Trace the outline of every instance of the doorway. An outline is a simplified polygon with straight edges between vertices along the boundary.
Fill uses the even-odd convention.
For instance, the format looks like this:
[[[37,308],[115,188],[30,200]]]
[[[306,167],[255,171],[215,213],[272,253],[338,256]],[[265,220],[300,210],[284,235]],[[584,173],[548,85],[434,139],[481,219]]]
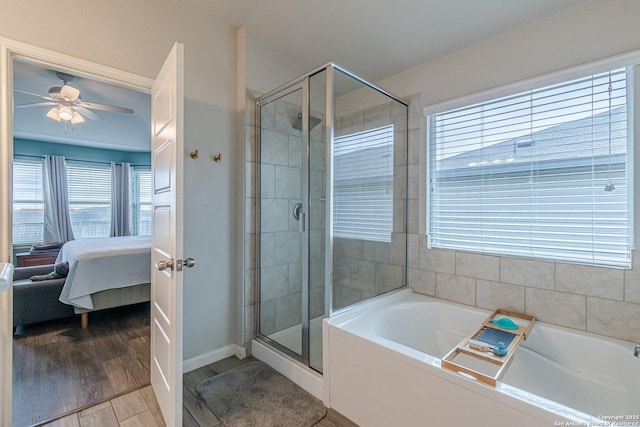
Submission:
[[[8,172],[3,174],[0,180],[0,196],[3,200],[0,215],[0,226],[4,237],[0,243],[0,254],[3,260],[11,260],[13,256],[13,237],[11,215],[9,210],[13,205],[12,192],[13,184],[10,173],[14,157],[14,134],[12,105],[14,100],[13,92],[14,72],[14,60],[23,61],[84,78],[90,78],[136,91],[150,94],[153,81],[149,79],[129,73],[41,49],[4,40],[0,40],[2,49],[2,67],[0,74],[3,91],[2,108],[2,132],[0,136],[0,169]],[[3,407],[3,416],[8,426],[11,419],[11,399],[8,399],[8,409]],[[2,379],[4,383],[11,382],[11,376]],[[146,320],[148,330],[149,318],[147,309]],[[11,353],[11,345],[6,349]],[[87,381],[93,380],[88,376]]]

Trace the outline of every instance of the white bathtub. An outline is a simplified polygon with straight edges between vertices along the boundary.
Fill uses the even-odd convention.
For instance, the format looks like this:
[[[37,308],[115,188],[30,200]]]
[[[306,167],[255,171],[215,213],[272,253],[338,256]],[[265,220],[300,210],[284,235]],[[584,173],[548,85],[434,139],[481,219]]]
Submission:
[[[440,359],[464,337],[473,333],[488,315],[488,311],[448,302],[413,293],[406,289],[379,298],[343,314],[325,320],[325,404],[334,408],[362,426],[531,426],[570,425],[607,425],[606,420],[615,420],[618,425],[640,425],[640,360],[632,355],[635,344],[537,322],[527,340],[521,344],[503,380],[494,388],[440,367]]]

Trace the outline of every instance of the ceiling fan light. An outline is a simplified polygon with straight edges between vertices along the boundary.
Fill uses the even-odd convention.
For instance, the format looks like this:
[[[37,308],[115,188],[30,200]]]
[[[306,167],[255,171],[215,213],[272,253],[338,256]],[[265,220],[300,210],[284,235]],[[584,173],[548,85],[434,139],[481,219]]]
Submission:
[[[73,118],[72,116],[71,123],[74,124],[82,123],[84,122],[84,118],[78,112],[74,111],[73,114]]]
[[[58,116],[63,120],[68,121],[72,119],[73,117],[73,112],[70,108],[66,106],[63,106],[58,108]]]
[[[58,108],[56,107],[54,107],[50,109],[46,115],[48,117],[54,120],[59,122],[61,119],[58,113]]]

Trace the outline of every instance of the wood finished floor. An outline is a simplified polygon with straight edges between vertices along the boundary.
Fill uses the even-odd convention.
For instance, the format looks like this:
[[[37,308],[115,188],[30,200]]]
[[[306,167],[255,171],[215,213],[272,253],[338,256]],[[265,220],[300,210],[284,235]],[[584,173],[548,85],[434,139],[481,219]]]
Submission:
[[[78,316],[54,321],[19,327],[13,341],[13,427],[37,425],[148,385],[150,356],[149,351],[149,303],[107,310],[89,314],[89,329],[81,330]]]
[[[54,427],[135,427],[163,427],[164,423],[149,383],[149,304],[138,305],[91,313],[89,329],[80,330],[78,317],[33,325],[18,328],[13,344],[14,368],[13,427],[39,425]],[[224,426],[197,395],[196,388],[201,381],[253,360],[249,358],[242,360],[231,357],[184,374],[183,427]],[[358,427],[354,423],[329,408],[326,416],[314,426],[320,427]]]

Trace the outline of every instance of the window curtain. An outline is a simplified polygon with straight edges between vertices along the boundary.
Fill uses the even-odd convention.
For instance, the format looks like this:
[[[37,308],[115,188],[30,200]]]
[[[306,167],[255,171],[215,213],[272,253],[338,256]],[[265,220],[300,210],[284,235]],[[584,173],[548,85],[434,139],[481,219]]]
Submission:
[[[63,243],[74,239],[70,218],[65,158],[61,156],[53,156],[45,155],[42,160],[43,182],[44,222],[43,220],[43,243]]]
[[[111,194],[111,237],[124,236],[129,236],[133,234],[133,205],[132,196],[133,192],[132,187],[132,168],[130,163],[119,163],[111,162],[112,189]]]

